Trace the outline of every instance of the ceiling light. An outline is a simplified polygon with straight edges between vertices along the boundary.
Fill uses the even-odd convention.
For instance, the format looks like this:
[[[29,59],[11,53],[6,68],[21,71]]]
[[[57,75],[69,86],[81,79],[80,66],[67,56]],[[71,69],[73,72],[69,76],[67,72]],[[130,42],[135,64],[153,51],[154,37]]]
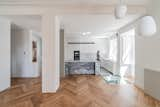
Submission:
[[[91,32],[86,32],[87,35],[91,34]]]
[[[82,34],[83,36],[91,34],[91,32],[83,32]]]
[[[87,34],[84,32],[81,34],[84,36]]]
[[[151,36],[155,34],[157,30],[156,22],[155,21],[153,17],[151,16],[145,16],[140,20],[139,27],[139,31],[140,35],[145,36]]]
[[[116,6],[115,11],[115,15],[116,19],[120,19],[125,17],[127,12],[127,5],[123,4],[123,2],[124,1],[120,0],[120,3]]]

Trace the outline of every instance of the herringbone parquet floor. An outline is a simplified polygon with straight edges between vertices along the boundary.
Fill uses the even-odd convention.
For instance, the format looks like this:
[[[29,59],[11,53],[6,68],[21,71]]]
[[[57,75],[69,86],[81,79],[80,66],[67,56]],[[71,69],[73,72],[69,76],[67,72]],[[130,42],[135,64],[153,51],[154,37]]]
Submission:
[[[40,79],[14,79],[12,82],[12,88],[9,89],[1,93],[0,94],[0,107],[160,107],[160,102],[159,102],[144,94],[141,90],[136,88],[132,85],[131,84],[125,85],[110,85],[105,82],[101,77],[92,75],[81,75],[79,76],[71,76],[67,77],[62,80],[61,79],[61,84],[59,89],[57,93],[53,94],[42,94],[41,91],[41,84]]]

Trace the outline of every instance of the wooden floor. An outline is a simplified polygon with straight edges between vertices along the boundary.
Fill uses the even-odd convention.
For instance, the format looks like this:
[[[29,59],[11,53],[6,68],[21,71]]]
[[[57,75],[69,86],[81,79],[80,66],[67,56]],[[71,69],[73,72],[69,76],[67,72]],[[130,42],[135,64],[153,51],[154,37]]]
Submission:
[[[12,82],[12,88],[0,93],[0,107],[160,107],[160,102],[157,101],[146,95],[140,90],[136,88],[130,84],[126,85],[110,85],[106,83],[105,82],[101,77],[97,76],[89,75],[90,76],[83,75],[85,76],[73,76],[67,77],[61,81],[61,84],[59,89],[57,93],[53,94],[42,94],[41,91],[41,84],[40,79],[14,79]]]

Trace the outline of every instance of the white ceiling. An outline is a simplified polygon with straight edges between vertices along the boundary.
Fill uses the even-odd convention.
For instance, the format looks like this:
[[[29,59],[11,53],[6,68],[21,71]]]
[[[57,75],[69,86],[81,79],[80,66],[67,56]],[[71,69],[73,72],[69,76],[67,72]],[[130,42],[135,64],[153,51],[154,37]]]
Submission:
[[[121,27],[130,22],[138,18],[141,15],[136,14],[128,15],[123,19],[121,20],[117,20],[114,18],[114,14],[109,14],[111,15],[66,15],[61,17],[61,27],[64,27],[65,29],[65,33],[69,35],[67,36],[76,35],[74,34],[78,35],[84,32],[91,32],[91,35],[104,34],[102,33],[114,32]],[[2,5],[6,3],[13,4],[26,4],[24,3],[33,4],[39,3],[44,4],[51,4],[70,5],[84,5],[82,4],[89,5],[93,5],[91,4],[98,5],[114,5],[118,3],[120,1],[118,0],[0,0],[0,5]],[[39,16],[2,16],[9,19],[13,24],[12,23],[12,28],[22,28],[31,29],[40,32],[41,30],[41,17]],[[146,6],[151,0],[125,0],[123,1],[129,5],[141,5]]]
[[[34,4],[39,3],[48,4],[46,3],[51,4],[59,4],[66,5],[70,5],[75,4],[73,5],[78,4],[76,5],[83,4],[94,4],[98,5],[96,4],[105,5],[111,5],[115,4],[119,2],[119,0],[0,0],[0,2],[1,2],[5,3],[3,2],[9,3],[9,2],[14,4],[18,2],[21,3],[25,3],[23,4],[27,3],[31,3]],[[146,5],[152,0],[125,0],[123,1],[129,5]]]
[[[61,19],[61,28],[62,26],[65,30],[65,34],[68,36],[78,36],[82,35],[83,32],[90,32],[92,33],[88,36],[95,36],[99,35],[104,36],[104,34],[111,34],[113,33],[123,26],[133,21],[142,15],[128,15],[123,19],[119,20],[115,19],[114,15],[70,15],[62,16]]]
[[[92,33],[88,35],[91,36],[98,36],[96,35],[104,36],[107,32],[107,34],[112,35],[116,30],[125,25],[133,21],[139,17],[142,16],[137,14],[133,15],[128,15],[123,19],[119,20],[115,19],[114,15],[110,14],[112,15],[69,15],[61,16],[60,18],[61,24],[61,28],[64,28],[65,30],[65,34],[68,36],[78,36],[82,35],[83,32],[90,32]],[[33,30],[37,32],[41,32],[41,17],[39,16],[20,15],[16,16],[12,15],[13,16],[2,16],[0,17],[4,17],[10,20],[11,20],[12,24],[12,29],[24,29]]]
[[[37,15],[17,15],[13,16],[15,15],[12,15],[8,16],[0,16],[6,18],[10,20],[12,24],[11,28],[14,29],[24,29],[33,30],[37,32],[40,32],[41,30],[41,17]]]
[[[133,21],[142,15],[128,15],[123,19],[119,20],[115,19],[114,15],[110,14],[112,15],[68,15],[62,16],[60,17],[61,21],[61,28],[64,28],[65,30],[65,34],[68,36],[78,36],[82,35],[83,32],[90,32],[92,33],[88,36],[95,36],[100,35],[105,36],[103,35],[107,33],[111,34],[115,32],[116,30],[125,25]],[[0,16],[9,19],[12,23],[12,29],[24,29],[33,30],[37,32],[41,32],[41,18],[40,16],[18,15],[20,16],[15,15],[17,16],[11,15],[13,16]]]

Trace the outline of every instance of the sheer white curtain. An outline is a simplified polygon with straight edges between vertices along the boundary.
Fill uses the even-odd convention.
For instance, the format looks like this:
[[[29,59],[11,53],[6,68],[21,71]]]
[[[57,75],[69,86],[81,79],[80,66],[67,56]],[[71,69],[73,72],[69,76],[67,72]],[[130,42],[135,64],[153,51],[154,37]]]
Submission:
[[[109,46],[110,44],[109,49],[109,59],[113,61],[114,62],[116,62],[117,57],[116,59],[117,55],[117,38],[112,38],[110,41]]]
[[[121,35],[121,71],[120,71],[122,76],[134,76],[134,71],[135,55],[135,30],[133,29],[129,31],[122,34]]]

